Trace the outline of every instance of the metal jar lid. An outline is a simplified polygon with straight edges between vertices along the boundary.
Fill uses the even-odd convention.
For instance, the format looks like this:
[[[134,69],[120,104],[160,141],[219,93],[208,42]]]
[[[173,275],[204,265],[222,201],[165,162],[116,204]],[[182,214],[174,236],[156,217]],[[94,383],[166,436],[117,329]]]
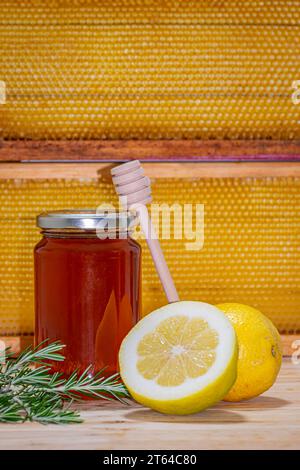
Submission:
[[[133,212],[125,211],[119,211],[121,212],[110,210],[99,211],[87,209],[79,210],[73,209],[75,210],[67,210],[46,212],[37,216],[36,222],[37,226],[43,229],[61,230],[66,229],[97,230],[101,229],[111,231],[111,230],[120,231],[130,231],[133,227],[137,225],[138,221],[137,215]]]

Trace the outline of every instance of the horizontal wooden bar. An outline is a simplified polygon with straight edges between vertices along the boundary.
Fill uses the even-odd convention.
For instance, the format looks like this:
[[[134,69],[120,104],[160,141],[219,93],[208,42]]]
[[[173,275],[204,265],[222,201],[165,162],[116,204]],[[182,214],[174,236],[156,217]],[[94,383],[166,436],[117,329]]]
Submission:
[[[211,163],[173,163],[155,162],[142,164],[146,174],[151,178],[216,178],[273,177],[300,177],[300,162],[290,162],[286,163],[280,162],[257,162],[223,163],[219,162]],[[99,178],[110,178],[110,169],[114,166],[110,163],[5,163],[1,162],[0,165],[0,179],[53,179],[62,178],[66,179]]]
[[[260,140],[256,141],[226,140],[216,141],[212,140],[116,140],[58,141],[2,141],[0,143],[0,161],[86,161],[119,162],[137,159],[148,161],[201,161],[205,162],[218,161],[300,161],[300,141],[276,141]]]
[[[33,345],[34,337],[33,335],[28,335],[22,336],[0,336],[0,341],[4,341],[5,347],[10,347],[13,353],[16,354],[23,350],[28,346]],[[300,345],[300,334],[296,334],[288,335],[283,334],[281,337],[282,344],[283,356],[287,357],[291,356],[299,351]]]
[[[29,346],[32,346],[34,341],[34,336],[32,335],[21,335],[19,336],[4,336],[0,337],[0,346],[2,350],[1,343],[1,342],[4,344],[5,348],[10,348],[11,352],[14,354],[18,354]]]

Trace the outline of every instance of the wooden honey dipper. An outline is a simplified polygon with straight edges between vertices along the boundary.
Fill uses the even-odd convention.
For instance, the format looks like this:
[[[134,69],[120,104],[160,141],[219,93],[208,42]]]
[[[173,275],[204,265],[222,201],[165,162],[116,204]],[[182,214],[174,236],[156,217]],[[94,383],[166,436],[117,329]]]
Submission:
[[[112,178],[115,188],[120,200],[120,204],[130,210],[135,210],[138,216],[142,230],[144,234],[158,274],[169,303],[179,301],[179,297],[161,248],[159,241],[149,215],[146,205],[152,202],[151,187],[150,179],[144,175],[144,171],[139,160],[135,160],[115,167],[111,170]]]

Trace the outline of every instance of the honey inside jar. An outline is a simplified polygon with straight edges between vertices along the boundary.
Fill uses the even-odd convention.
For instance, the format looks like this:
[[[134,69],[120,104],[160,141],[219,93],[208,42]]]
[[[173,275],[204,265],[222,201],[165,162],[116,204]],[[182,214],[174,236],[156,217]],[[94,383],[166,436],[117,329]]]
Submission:
[[[114,237],[108,229],[106,236],[99,238],[97,227],[106,225],[107,217],[111,221],[110,215],[96,213],[92,211],[67,211],[43,214],[37,218],[37,225],[42,228],[42,238],[35,248],[35,275],[36,345],[47,339],[51,341],[60,340],[64,345],[65,362],[53,363],[53,370],[69,375],[75,370],[81,373],[92,364],[91,374],[104,369],[103,374],[108,376],[118,371],[118,351],[123,338],[139,319],[141,292],[140,283],[141,259],[141,249],[138,243],[130,237],[130,232],[136,221],[133,215],[122,212],[126,225],[119,224],[121,213],[117,213]]]

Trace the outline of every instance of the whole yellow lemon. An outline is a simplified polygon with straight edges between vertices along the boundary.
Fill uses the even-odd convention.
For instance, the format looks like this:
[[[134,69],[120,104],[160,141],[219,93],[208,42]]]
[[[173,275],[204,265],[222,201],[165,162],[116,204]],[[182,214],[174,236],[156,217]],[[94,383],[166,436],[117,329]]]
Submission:
[[[261,394],[270,388],[274,383],[281,367],[282,358],[281,343],[280,336],[276,328],[270,320],[258,310],[249,306],[237,303],[224,303],[216,306],[225,313],[233,325],[237,335],[239,350],[237,376],[237,380],[229,392],[223,400],[233,402],[250,399]]]

